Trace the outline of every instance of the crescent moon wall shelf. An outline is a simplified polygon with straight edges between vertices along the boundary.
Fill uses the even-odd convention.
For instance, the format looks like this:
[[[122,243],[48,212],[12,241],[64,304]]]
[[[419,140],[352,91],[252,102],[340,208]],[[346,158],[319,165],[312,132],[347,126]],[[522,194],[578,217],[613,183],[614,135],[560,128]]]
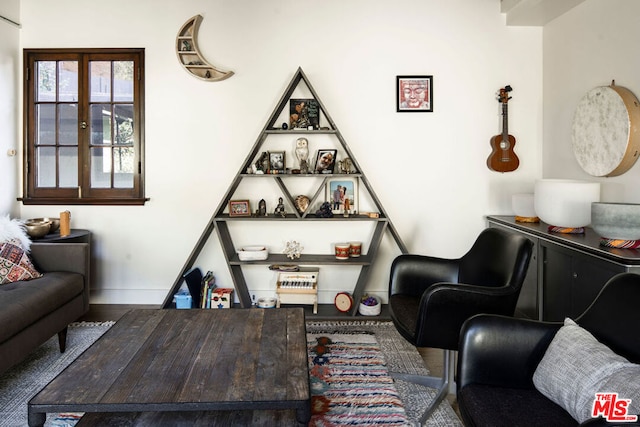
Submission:
[[[176,53],[179,61],[183,68],[192,75],[202,80],[209,81],[220,81],[229,78],[234,74],[233,71],[224,71],[217,68],[204,59],[199,50],[197,41],[199,26],[203,19],[201,15],[197,15],[189,19],[180,29],[176,41]]]

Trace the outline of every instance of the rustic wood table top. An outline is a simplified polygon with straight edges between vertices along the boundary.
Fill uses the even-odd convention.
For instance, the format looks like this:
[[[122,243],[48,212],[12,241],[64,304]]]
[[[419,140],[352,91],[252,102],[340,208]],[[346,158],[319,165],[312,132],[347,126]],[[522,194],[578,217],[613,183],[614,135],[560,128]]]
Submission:
[[[128,312],[104,335],[41,391],[28,402],[29,426],[43,426],[47,412],[154,412],[272,410],[295,409],[298,422],[306,424],[311,416],[305,321],[303,308],[282,308],[278,309],[166,310],[141,309]]]

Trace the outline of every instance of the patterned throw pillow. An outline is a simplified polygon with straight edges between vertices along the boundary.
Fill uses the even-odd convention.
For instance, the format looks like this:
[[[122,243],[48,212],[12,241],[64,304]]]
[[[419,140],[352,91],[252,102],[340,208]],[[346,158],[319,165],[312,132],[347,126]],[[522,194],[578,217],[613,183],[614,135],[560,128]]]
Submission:
[[[591,418],[596,393],[618,393],[620,399],[629,399],[628,414],[638,415],[640,411],[640,384],[637,379],[640,378],[640,365],[630,362],[601,343],[591,334],[568,317],[553,339],[535,372],[533,378],[534,385],[541,393],[571,414],[578,422],[582,423]]]
[[[23,280],[28,280],[38,278],[42,276],[36,269],[28,257],[27,253],[22,249],[19,242],[14,239],[4,243],[0,243],[0,285]]]

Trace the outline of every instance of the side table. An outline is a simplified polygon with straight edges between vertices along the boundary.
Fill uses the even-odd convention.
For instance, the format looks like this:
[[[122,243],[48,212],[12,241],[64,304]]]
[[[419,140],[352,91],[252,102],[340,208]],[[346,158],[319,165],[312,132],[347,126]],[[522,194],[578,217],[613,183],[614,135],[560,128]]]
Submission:
[[[54,233],[50,233],[41,238],[35,239],[34,242],[51,243],[57,243],[61,242],[70,243],[91,243],[91,233],[89,230],[79,229],[71,229],[69,236],[60,236],[59,230]]]

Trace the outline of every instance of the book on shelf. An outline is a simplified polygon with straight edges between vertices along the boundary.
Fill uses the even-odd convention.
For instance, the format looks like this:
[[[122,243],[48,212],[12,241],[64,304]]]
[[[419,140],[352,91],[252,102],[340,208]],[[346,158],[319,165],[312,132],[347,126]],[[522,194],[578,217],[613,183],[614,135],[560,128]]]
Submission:
[[[201,289],[200,298],[201,296],[200,304],[200,308],[211,308],[211,294],[212,290],[216,287],[215,282],[215,277],[211,271],[208,271],[202,280],[201,285]]]
[[[290,121],[289,125],[290,129],[312,129],[316,130],[319,129],[320,115],[320,107],[318,101],[314,99],[290,99]]]

